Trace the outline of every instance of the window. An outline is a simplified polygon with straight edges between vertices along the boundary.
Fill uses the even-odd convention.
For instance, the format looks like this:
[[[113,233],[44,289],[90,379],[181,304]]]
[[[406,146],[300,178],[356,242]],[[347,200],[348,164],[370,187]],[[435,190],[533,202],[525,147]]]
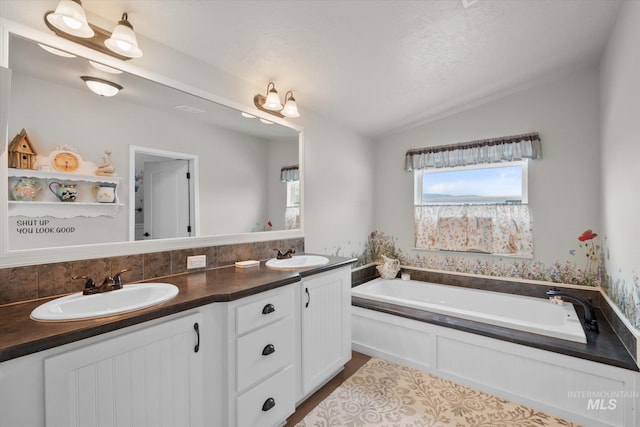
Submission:
[[[474,203],[527,203],[527,160],[514,162],[447,168],[414,170],[415,184],[414,205]]]
[[[529,211],[527,203],[527,160],[522,161],[432,169],[414,170],[415,238],[416,248],[429,250],[471,252],[528,257],[533,257],[533,245]]]
[[[287,200],[286,205],[289,209],[289,207],[300,207],[300,181],[296,180],[297,181],[290,181],[286,182],[287,186]]]

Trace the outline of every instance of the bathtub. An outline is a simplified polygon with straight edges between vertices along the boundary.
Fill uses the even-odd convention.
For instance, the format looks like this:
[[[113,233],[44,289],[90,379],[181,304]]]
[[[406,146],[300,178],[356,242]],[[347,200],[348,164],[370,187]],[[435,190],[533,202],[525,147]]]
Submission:
[[[386,280],[380,278],[352,288],[352,296],[399,305],[464,319],[581,343],[587,343],[581,320],[577,315],[573,305],[567,302],[561,304],[553,304],[545,299],[436,284],[411,280]]]

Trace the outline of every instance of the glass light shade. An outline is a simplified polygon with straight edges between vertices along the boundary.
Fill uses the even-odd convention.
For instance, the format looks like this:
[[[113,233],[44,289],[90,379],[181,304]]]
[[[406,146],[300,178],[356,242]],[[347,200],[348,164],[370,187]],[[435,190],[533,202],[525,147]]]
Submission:
[[[131,58],[138,58],[143,55],[142,51],[139,49],[136,36],[131,25],[127,20],[125,14],[122,19],[114,29],[111,37],[104,42],[107,47],[112,51],[120,55]]]
[[[90,38],[94,36],[94,32],[89,25],[83,8],[80,1],[66,0],[60,0],[54,12],[46,15],[47,21],[56,28],[68,34],[82,38]]]
[[[113,74],[120,74],[123,72],[122,71],[105,65],[94,61],[89,60],[89,63],[95,68],[101,71]]]
[[[105,80],[97,78],[85,76],[81,76],[81,78],[85,83],[90,90],[96,94],[102,96],[108,97],[115,96],[123,87],[115,83]]]
[[[50,46],[38,43],[39,46],[46,51],[55,55],[62,57],[68,58],[72,58],[76,57],[76,55],[54,48]]]
[[[281,110],[283,107],[280,101],[280,99],[277,92],[273,87],[268,93],[265,102],[263,106],[265,109],[272,110]]]
[[[294,98],[290,97],[285,103],[283,110],[281,112],[285,117],[296,118],[294,117],[299,117],[300,115],[298,111],[296,102]]]

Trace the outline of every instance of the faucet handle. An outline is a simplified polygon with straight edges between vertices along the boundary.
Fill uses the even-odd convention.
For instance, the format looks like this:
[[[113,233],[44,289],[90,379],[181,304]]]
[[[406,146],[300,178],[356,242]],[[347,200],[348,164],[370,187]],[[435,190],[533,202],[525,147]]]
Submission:
[[[87,295],[88,294],[94,293],[96,286],[95,281],[90,277],[86,275],[82,275],[80,276],[72,276],[72,280],[77,280],[86,279],[83,294]]]
[[[124,269],[114,275],[112,289],[120,289],[123,287],[123,283],[121,275],[126,272],[130,271],[130,269]]]

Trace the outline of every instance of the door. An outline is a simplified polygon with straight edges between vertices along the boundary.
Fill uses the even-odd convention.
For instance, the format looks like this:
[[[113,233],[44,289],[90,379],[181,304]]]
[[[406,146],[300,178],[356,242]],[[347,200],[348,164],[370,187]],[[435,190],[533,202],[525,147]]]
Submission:
[[[144,162],[143,200],[144,212],[144,240],[180,237],[187,237],[192,235],[191,224],[191,191],[189,167],[189,161],[179,159],[170,161]]]

